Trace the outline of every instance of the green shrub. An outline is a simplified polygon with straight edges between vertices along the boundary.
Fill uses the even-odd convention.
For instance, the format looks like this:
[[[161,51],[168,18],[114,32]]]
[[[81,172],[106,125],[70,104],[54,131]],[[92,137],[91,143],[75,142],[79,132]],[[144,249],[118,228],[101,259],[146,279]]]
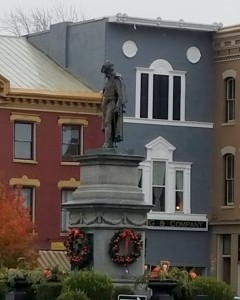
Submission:
[[[132,289],[128,286],[115,286],[113,291],[112,300],[118,300],[118,295],[122,295],[120,294],[127,295],[133,295],[135,294],[133,290],[134,289]]]
[[[58,300],[89,300],[89,299],[85,293],[79,290],[80,291],[72,291],[66,292],[60,295],[57,299]]]
[[[77,271],[79,272],[74,272],[69,275],[69,277],[64,280],[63,285],[63,292],[70,291],[76,291],[80,289],[81,290],[87,295],[90,300],[102,300],[111,299],[112,294],[113,290],[113,286],[111,278],[109,276],[92,271]]]
[[[191,283],[194,291],[194,294],[197,294],[208,295],[208,300],[215,300],[219,299],[224,300],[233,300],[235,293],[227,283],[220,281],[213,277],[209,277],[199,276]]]
[[[62,283],[60,282],[45,282],[47,283],[43,283],[38,286],[36,294],[36,299],[39,300],[56,300],[57,298],[61,293],[62,287]]]
[[[37,295],[37,291],[38,287],[37,285],[34,285],[30,286],[30,287],[26,289],[26,292],[28,296],[28,300],[36,300]]]
[[[0,281],[0,300],[5,300],[6,295],[8,291],[8,287],[6,281]]]

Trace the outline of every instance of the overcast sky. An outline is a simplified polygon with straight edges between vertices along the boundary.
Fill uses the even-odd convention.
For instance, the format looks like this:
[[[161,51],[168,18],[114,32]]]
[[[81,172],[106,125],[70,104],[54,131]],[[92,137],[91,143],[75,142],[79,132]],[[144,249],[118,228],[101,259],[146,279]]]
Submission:
[[[186,22],[190,22],[207,24],[211,24],[215,22],[219,23],[223,23],[224,26],[240,24],[240,0],[146,0],[67,0],[61,0],[66,6],[71,5],[71,4],[78,8],[84,15],[86,19],[98,18],[99,17],[115,15],[118,13],[125,13],[129,16],[148,18],[154,18],[161,17],[162,19],[176,21],[182,19]],[[5,14],[9,13],[14,7],[19,6],[25,10],[38,7],[50,8],[56,5],[60,0],[7,0],[5,1],[1,1],[0,18],[3,18]]]

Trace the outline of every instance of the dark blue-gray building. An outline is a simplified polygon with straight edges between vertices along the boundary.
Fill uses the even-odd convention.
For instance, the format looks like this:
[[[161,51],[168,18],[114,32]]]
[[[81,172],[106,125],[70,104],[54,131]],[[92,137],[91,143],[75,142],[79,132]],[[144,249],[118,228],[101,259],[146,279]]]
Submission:
[[[100,71],[102,65],[107,59],[115,63],[115,69],[123,75],[126,83],[128,103],[126,115],[124,119],[124,141],[118,146],[135,154],[145,155],[145,160],[139,165],[139,182],[145,195],[146,202],[155,205],[148,217],[146,264],[155,265],[162,260],[169,260],[173,266],[199,267],[205,274],[209,266],[209,248],[208,215],[210,211],[211,197],[213,135],[213,60],[212,33],[218,30],[218,25],[204,25],[191,23],[166,21],[159,19],[141,19],[119,14],[117,16],[75,23],[62,23],[51,26],[51,30],[28,36],[29,41],[74,74],[84,79],[98,90],[102,89],[104,79]]]

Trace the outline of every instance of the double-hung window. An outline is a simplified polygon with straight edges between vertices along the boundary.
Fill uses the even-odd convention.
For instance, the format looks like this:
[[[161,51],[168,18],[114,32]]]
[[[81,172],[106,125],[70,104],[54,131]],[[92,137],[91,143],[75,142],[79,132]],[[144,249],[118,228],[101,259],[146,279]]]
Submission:
[[[84,149],[83,140],[83,133],[84,127],[88,126],[88,122],[87,119],[83,119],[75,117],[59,117],[58,121],[58,125],[61,126],[62,136],[61,155],[63,164],[68,164],[77,163],[76,161],[76,157],[83,154]]]
[[[34,187],[27,187],[25,186],[21,189],[24,202],[25,208],[26,206],[29,210],[29,214],[32,221],[34,224],[35,218],[35,191]]]
[[[175,208],[176,212],[179,211],[179,212],[183,211],[184,199],[184,170],[178,170],[178,168],[175,172]]]
[[[36,215],[36,189],[40,187],[40,182],[38,179],[28,178],[25,174],[21,177],[15,178],[11,178],[9,182],[10,186],[12,186],[17,193],[21,193],[22,198],[25,206],[29,211],[29,215],[33,225],[35,225]]]
[[[62,128],[62,161],[74,161],[77,156],[81,154],[81,142],[82,130],[82,126],[78,125],[63,125]]]
[[[183,121],[185,120],[185,77],[186,71],[181,71],[173,70],[172,66],[167,61],[159,59],[152,63],[149,68],[137,68],[136,75],[136,112],[135,114],[136,118],[156,119],[160,120]]]
[[[230,77],[225,79],[226,97],[226,122],[230,122],[235,120],[235,78]]]
[[[152,173],[153,171],[152,180],[152,203],[154,206],[154,210],[159,211],[165,211],[165,199],[166,179],[166,162],[162,161],[153,161],[152,164]]]
[[[59,208],[60,208],[59,212],[60,226],[59,230],[64,233],[65,232],[68,230],[69,224],[69,211],[62,205],[72,200],[72,196],[73,192],[77,189],[80,184],[80,181],[75,179],[76,178],[72,178],[69,180],[60,180],[58,183],[58,187],[61,191],[61,198],[59,202]]]
[[[14,158],[17,159],[30,160],[34,160],[34,123],[18,122],[17,120],[14,124]]]
[[[61,232],[66,232],[68,230],[69,222],[69,213],[63,206],[61,209]],[[62,204],[63,204],[67,202],[72,200],[72,194],[74,190],[75,189],[62,189]]]
[[[229,153],[224,156],[225,172],[225,205],[233,205],[234,203],[234,155]]]
[[[142,190],[145,196],[145,201],[154,206],[152,210],[153,214],[162,213],[184,213],[186,214],[191,213],[190,198],[191,172],[191,162],[175,162],[173,159],[173,152],[176,148],[161,136],[146,145],[147,151],[147,159],[139,164],[142,171]]]
[[[10,121],[13,122],[13,157],[14,161],[18,162],[19,161],[23,162],[36,161],[36,144],[37,128],[37,124],[41,124],[41,119],[39,115],[30,114],[24,113],[16,113],[12,112],[10,116]]]

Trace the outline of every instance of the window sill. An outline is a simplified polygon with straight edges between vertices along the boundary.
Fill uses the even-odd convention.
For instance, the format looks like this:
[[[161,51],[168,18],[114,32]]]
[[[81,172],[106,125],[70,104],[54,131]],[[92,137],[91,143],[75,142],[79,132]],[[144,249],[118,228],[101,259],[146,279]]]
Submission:
[[[220,207],[222,208],[220,209],[233,209],[236,207],[233,205],[225,205]]]
[[[236,125],[235,121],[228,121],[230,122],[226,122],[221,124],[223,127],[232,126]]]
[[[124,122],[127,123],[139,124],[156,125],[162,125],[175,126],[180,127],[178,126],[184,127],[203,128],[213,128],[213,123],[208,122],[192,121],[188,121],[184,120],[180,121],[168,120],[152,119],[135,117],[124,117]]]
[[[61,165],[66,166],[78,166],[81,164],[78,162],[61,162]]]
[[[34,160],[29,160],[17,159],[13,159],[13,162],[19,163],[32,164],[38,164],[38,162]]]

